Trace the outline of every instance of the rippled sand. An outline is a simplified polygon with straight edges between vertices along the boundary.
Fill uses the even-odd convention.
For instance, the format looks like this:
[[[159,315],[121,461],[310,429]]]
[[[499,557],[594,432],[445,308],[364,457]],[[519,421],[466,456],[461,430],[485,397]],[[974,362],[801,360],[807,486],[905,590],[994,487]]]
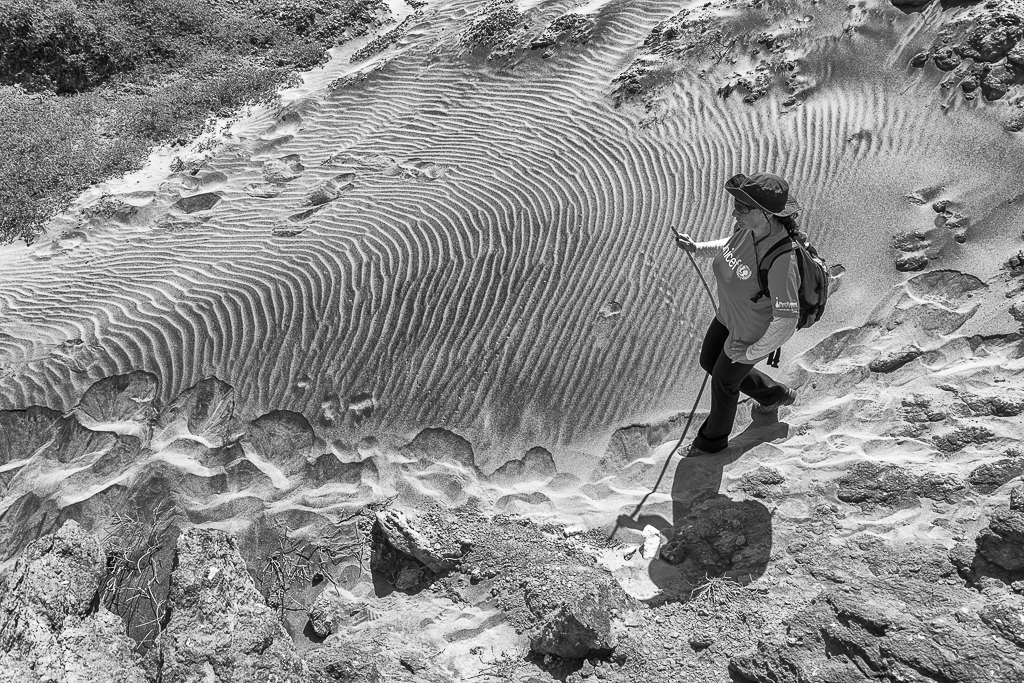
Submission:
[[[669,224],[707,240],[728,234],[730,206],[721,184],[731,174],[763,168],[787,176],[807,210],[802,220],[821,252],[847,268],[826,320],[786,346],[789,360],[836,330],[862,324],[882,294],[907,277],[893,266],[893,235],[932,231],[925,246],[934,266],[959,269],[986,280],[996,272],[1020,225],[1020,138],[1001,126],[1012,103],[967,102],[939,86],[935,71],[910,69],[906,61],[934,36],[940,12],[905,14],[880,1],[855,10],[793,1],[755,12],[744,3],[715,3],[713,12],[735,23],[791,36],[789,57],[799,61],[799,97],[776,87],[752,104],[715,91],[754,64],[747,54],[729,53],[716,65],[662,64],[642,47],[653,27],[682,9],[670,2],[543,2],[520,6],[509,50],[474,47],[470,39],[497,10],[479,2],[439,2],[417,13],[395,5],[406,32],[384,51],[351,63],[365,40],[346,46],[273,110],[259,109],[234,123],[210,153],[188,153],[172,173],[165,150],[145,172],[92,193],[54,224],[52,242],[0,251],[0,406],[19,430],[59,430],[78,450],[37,470],[35,483],[4,499],[8,533],[35,535],[23,524],[47,504],[57,511],[124,484],[114,501],[175,490],[196,521],[230,525],[267,507],[322,510],[396,492],[455,504],[504,462],[534,456],[524,471],[544,474],[543,493],[524,474],[492,496],[508,511],[556,512],[597,524],[634,501],[656,460],[646,451],[677,431],[700,379],[695,356],[711,312],[700,282],[669,238]],[[962,244],[938,226],[931,202],[948,199],[966,219]],[[530,42],[570,11],[583,15],[579,30],[533,51]],[[638,96],[623,99],[614,78],[639,65],[657,65]],[[90,409],[86,390],[115,375],[105,385],[107,407]],[[33,453],[11,451],[0,472],[10,478]],[[249,471],[244,483],[214,482],[231,466]],[[97,453],[121,463],[96,474]],[[213,422],[200,406],[212,402],[223,413]],[[165,482],[139,494],[163,469]],[[174,413],[174,400],[194,402]]]

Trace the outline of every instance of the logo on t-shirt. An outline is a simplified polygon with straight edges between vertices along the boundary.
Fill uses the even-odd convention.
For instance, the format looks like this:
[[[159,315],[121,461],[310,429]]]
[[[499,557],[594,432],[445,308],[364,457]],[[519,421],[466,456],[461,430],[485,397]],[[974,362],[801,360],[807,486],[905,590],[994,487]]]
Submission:
[[[748,280],[752,273],[749,267],[742,263],[741,259],[735,255],[735,251],[727,246],[722,248],[722,254],[726,263],[736,274],[741,280]]]
[[[779,297],[775,297],[774,310],[798,313],[799,311],[799,302],[787,301],[788,302],[781,301]]]

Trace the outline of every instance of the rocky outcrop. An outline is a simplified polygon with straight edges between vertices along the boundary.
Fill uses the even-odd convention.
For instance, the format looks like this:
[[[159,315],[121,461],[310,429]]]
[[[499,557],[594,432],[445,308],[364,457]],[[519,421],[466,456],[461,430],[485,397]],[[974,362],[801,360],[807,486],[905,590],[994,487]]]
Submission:
[[[875,681],[956,681],[960,683],[1009,683],[1023,679],[1024,667],[1016,647],[969,623],[977,619],[977,607],[971,603],[957,604],[950,594],[927,594],[931,589],[922,584],[914,587],[877,584],[860,588],[826,590],[790,620],[785,640],[773,643],[763,642],[754,653],[731,658],[730,668],[735,680],[762,683],[801,683],[805,681],[841,681],[848,683]],[[989,619],[1001,618],[995,612],[990,612]]]
[[[1024,460],[1017,458],[1002,458],[996,461],[978,466],[968,475],[968,480],[975,489],[982,493],[988,494],[994,492],[1003,485],[1024,474]]]
[[[942,473],[929,473],[918,476],[896,465],[883,465],[872,462],[861,462],[852,466],[848,472],[838,479],[837,496],[840,501],[857,505],[864,510],[909,508],[918,505],[921,497],[952,503],[962,498],[966,487],[963,481],[953,475]]]
[[[246,570],[246,566],[233,539],[222,531],[194,528],[184,532],[179,539],[177,555],[178,565],[172,574],[170,591],[171,617],[159,640],[163,658],[162,679],[164,683],[191,683],[195,681],[233,682],[303,680],[304,665],[296,653],[295,647],[275,613],[267,605]]]
[[[1024,35],[1024,9],[1018,0],[990,0],[984,3],[976,3],[979,7],[953,12],[930,49],[916,56],[910,63],[915,67],[924,67],[930,55],[939,70],[956,72],[960,77],[960,86],[968,99],[973,99],[979,86],[986,100],[998,100],[1005,96],[1012,87],[1024,81],[1020,42]],[[928,2],[918,0],[890,0],[895,6],[920,7]]]
[[[145,679],[137,656],[133,653],[134,643],[124,635],[124,625],[118,617],[102,608],[94,609],[104,570],[104,556],[97,541],[73,521],[68,521],[55,533],[32,543],[18,560],[11,572],[0,579],[0,682],[120,683],[142,683]]]

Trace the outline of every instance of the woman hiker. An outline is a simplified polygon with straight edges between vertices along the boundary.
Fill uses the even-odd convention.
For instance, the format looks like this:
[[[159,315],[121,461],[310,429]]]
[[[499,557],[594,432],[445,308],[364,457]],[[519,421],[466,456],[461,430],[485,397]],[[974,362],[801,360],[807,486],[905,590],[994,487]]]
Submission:
[[[792,336],[799,320],[799,297],[800,276],[794,252],[783,253],[772,263],[765,282],[768,296],[764,296],[758,275],[759,265],[771,247],[798,230],[795,218],[800,208],[796,200],[790,196],[788,183],[781,177],[768,173],[756,173],[749,176],[737,175],[727,181],[725,188],[735,199],[733,215],[736,221],[732,236],[721,240],[699,243],[682,233],[676,237],[677,246],[695,255],[714,256],[713,269],[717,285],[719,308],[704,337],[700,355],[700,365],[711,377],[711,410],[686,455],[714,453],[725,449],[733,426],[740,392],[756,400],[751,412],[772,413],[781,406],[794,404],[796,392],[753,367]]]

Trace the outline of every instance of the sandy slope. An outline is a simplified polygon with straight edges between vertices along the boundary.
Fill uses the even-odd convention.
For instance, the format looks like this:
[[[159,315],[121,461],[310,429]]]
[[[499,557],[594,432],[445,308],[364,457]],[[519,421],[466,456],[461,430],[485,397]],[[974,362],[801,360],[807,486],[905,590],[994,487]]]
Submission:
[[[138,186],[121,183],[93,219],[74,213],[62,221],[70,230],[51,244],[4,252],[2,333],[4,408],[44,405],[67,411],[98,378],[140,369],[158,375],[163,402],[211,374],[233,384],[245,415],[285,408],[306,414],[325,438],[351,443],[366,435],[407,439],[426,426],[445,426],[469,438],[492,466],[537,444],[555,451],[597,450],[613,428],[682,409],[694,378],[694,348],[709,314],[698,283],[665,236],[673,222],[705,238],[728,230],[722,180],[735,171],[767,167],[789,176],[808,209],[805,221],[824,251],[851,271],[833,304],[832,328],[862,312],[879,290],[902,277],[890,266],[890,238],[898,231],[929,230],[933,214],[903,197],[914,192],[954,201],[969,218],[968,245],[934,245],[943,265],[967,265],[982,278],[992,274],[1018,206],[1004,203],[1020,193],[1014,138],[998,125],[1005,104],[948,103],[934,76],[903,65],[936,24],[935,11],[907,16],[884,4],[853,12],[808,5],[814,20],[796,24],[792,9],[746,14],[742,5],[720,5],[747,33],[763,29],[791,38],[786,57],[799,58],[803,91],[797,106],[783,106],[789,94],[774,90],[753,105],[714,96],[719,82],[746,63],[721,64],[703,78],[683,60],[665,87],[616,108],[613,75],[629,69],[651,27],[679,11],[672,3],[585,6],[591,26],[585,45],[564,37],[547,60],[524,46],[573,5],[547,2],[528,8],[508,59],[466,46],[483,4],[442,4],[424,9],[395,46],[354,69],[342,54],[283,110],[241,120],[205,163]],[[358,428],[336,415],[368,395],[374,408]]]

